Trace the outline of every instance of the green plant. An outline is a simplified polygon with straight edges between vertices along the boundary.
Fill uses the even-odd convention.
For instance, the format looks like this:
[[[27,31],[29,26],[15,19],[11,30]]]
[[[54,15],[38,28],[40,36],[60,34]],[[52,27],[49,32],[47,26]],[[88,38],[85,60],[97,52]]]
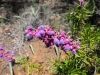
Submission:
[[[89,24],[85,24],[87,25],[82,26],[82,28],[80,32],[79,31],[79,36],[76,38],[80,38],[81,42],[81,44],[88,46],[86,47],[88,48],[93,49],[91,50],[96,49],[97,46],[100,41],[100,33],[99,35],[100,31],[100,28],[95,27],[95,26]]]
[[[26,71],[27,71],[27,75],[29,75],[33,70],[38,71],[39,67],[39,64],[37,63],[32,62],[32,60],[31,59],[27,60],[29,59],[25,56],[23,57],[18,57],[18,60],[17,58],[16,62],[21,64],[22,68]]]
[[[85,68],[84,69],[86,70],[90,68],[92,66],[96,66],[97,72],[100,68],[99,67],[100,63],[98,63],[99,61],[98,52],[97,54],[97,49],[99,49],[98,44],[99,46],[100,40],[100,28],[98,28],[94,25],[91,25],[88,20],[90,16],[92,16],[94,12],[95,6],[94,2],[93,2],[87,1],[89,2],[84,2],[81,4],[76,4],[75,8],[73,10],[69,10],[68,13],[68,17],[67,15],[66,20],[71,22],[71,25],[70,25],[72,33],[72,37],[75,38],[79,39],[81,43],[80,47],[82,48],[76,52],[78,53],[76,55],[78,59],[76,59],[82,62],[80,63],[83,63]],[[95,0],[91,0],[93,1]]]
[[[100,61],[99,56],[97,51],[100,51],[98,49],[100,48],[98,46],[100,42],[100,30],[99,26],[98,28],[95,26],[89,25],[91,24],[88,24],[84,25],[79,33],[80,35],[77,37],[80,38],[81,42],[81,48],[85,53],[86,58],[87,56],[88,63],[92,64],[88,67],[92,66],[96,66],[97,71],[100,70],[99,66],[97,65],[100,65],[100,63],[97,63]],[[82,55],[81,53],[80,57]]]
[[[80,57],[76,56],[78,55],[74,55],[71,53],[70,52],[68,58],[62,59],[60,59],[60,58],[55,61],[53,66],[53,70],[55,70],[55,75],[86,75],[86,66],[83,65],[85,64],[87,64],[82,62],[83,60],[82,59],[84,58]]]
[[[87,21],[89,17],[92,16],[92,15],[94,11],[94,7],[93,9],[94,5],[91,4],[91,6],[89,2],[91,1],[86,2],[85,0],[83,4],[82,2],[82,5],[77,3],[76,4],[75,8],[71,10],[69,8],[69,12],[68,10],[66,18],[67,22],[71,22],[70,28],[71,26],[72,35],[76,35],[78,32],[79,31],[81,30],[81,26],[85,24],[86,23],[86,19]],[[91,7],[92,8],[89,7],[90,5]]]

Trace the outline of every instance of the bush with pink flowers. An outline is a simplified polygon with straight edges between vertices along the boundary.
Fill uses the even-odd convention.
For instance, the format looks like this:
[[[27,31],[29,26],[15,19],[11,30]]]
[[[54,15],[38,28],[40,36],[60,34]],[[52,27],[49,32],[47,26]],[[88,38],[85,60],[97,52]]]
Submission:
[[[5,50],[3,46],[0,46],[0,58],[1,58],[10,62],[14,59],[15,51],[7,50]]]
[[[76,54],[76,50],[80,48],[79,44],[81,43],[78,41],[73,40],[65,31],[61,30],[58,32],[59,31],[55,31],[49,26],[45,25],[41,25],[36,29],[31,26],[28,26],[25,31],[26,35],[24,36],[28,39],[30,39],[34,37],[41,39],[39,40],[43,40],[43,41],[46,45],[48,47],[55,45],[58,47],[59,47],[64,50],[71,50],[72,52],[72,53]]]

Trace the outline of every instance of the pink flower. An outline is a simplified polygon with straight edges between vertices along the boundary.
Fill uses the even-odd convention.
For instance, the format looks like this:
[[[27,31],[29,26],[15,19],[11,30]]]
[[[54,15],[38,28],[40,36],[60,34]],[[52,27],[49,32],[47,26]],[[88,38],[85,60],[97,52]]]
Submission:
[[[64,46],[64,50],[70,50],[71,49],[69,44],[68,44]]]
[[[83,3],[85,1],[83,0],[77,0],[81,3]]]
[[[66,32],[62,30],[60,30],[60,34],[63,36],[67,35],[66,34]]]
[[[5,60],[9,61],[10,63],[12,61],[15,53],[11,53],[11,51],[10,50],[6,50],[2,47],[4,46],[0,46],[0,57],[4,59]]]
[[[63,45],[65,43],[63,39],[60,39],[60,45]]]
[[[50,26],[45,26],[45,29],[49,31],[52,30]]]
[[[59,41],[58,38],[54,38],[54,44],[59,45]]]
[[[2,53],[4,54],[8,54],[10,51],[11,50],[6,50]]]
[[[78,45],[75,46],[76,49],[80,49],[80,46]]]
[[[74,41],[73,44],[72,44],[74,49],[80,49],[80,45],[79,47],[80,42],[78,41]]]
[[[13,59],[13,56],[7,56],[7,59],[10,63]]]
[[[41,25],[38,27],[42,30],[44,30],[44,26],[42,25]]]
[[[73,54],[76,54],[76,50],[74,48],[72,51]]]
[[[46,44],[49,43],[48,39],[45,39],[44,41]]]
[[[53,41],[52,43],[51,41],[50,46],[54,45]]]
[[[39,32],[38,33],[37,32],[35,36],[38,38],[42,37],[41,36]]]
[[[12,52],[12,56],[13,55],[17,52],[13,50],[12,50],[11,54]]]
[[[49,35],[53,35],[54,33],[54,31],[48,31],[47,34]]]
[[[66,38],[65,41],[66,44],[71,43],[72,39],[70,38]]]
[[[32,38],[31,37],[31,36],[28,32],[28,35],[27,33],[25,37],[28,39]]]
[[[40,30],[40,34],[43,35],[45,33],[44,30]]]
[[[30,36],[34,36],[35,35],[35,31],[31,31],[29,32]]]
[[[33,26],[31,25],[27,27],[27,29],[32,30],[33,30]]]
[[[28,26],[26,30],[25,29],[25,33],[29,33],[29,32],[33,31],[33,26]]]
[[[0,57],[4,56],[3,55],[3,53],[0,53]]]
[[[30,32],[27,28],[25,31],[25,33],[29,33]]]

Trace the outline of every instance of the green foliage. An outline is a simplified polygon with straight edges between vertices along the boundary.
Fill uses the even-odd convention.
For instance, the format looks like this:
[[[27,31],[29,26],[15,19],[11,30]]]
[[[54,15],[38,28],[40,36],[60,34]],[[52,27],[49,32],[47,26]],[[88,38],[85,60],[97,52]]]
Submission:
[[[79,51],[82,51],[83,50],[82,54],[78,55],[81,56],[84,52],[85,54],[84,58],[85,57],[87,57],[88,63],[92,64],[88,67],[93,66],[98,66],[96,68],[98,72],[100,70],[100,66],[99,68],[100,63],[97,62],[100,62],[100,58],[99,58],[98,54],[97,50],[98,52],[98,46],[100,42],[100,28],[98,27],[92,26],[89,24],[85,24],[87,25],[84,25],[79,33],[80,35],[77,37],[80,38],[81,42],[81,49],[83,49]]]
[[[32,73],[33,70],[38,71],[39,67],[39,64],[35,63],[34,64],[30,58],[29,61],[25,55],[24,57],[20,57],[20,59],[18,56],[18,60],[17,58],[16,62],[21,64],[22,68],[27,71],[27,75],[29,75],[31,71]]]
[[[71,23],[70,28],[71,26],[72,35],[74,35],[78,33],[78,31],[82,30],[81,29],[81,26],[85,24],[86,23],[86,19],[87,21],[89,17],[92,16],[94,10],[93,7],[95,6],[91,5],[90,5],[92,8],[89,7],[89,1],[87,2],[85,2],[81,5],[76,3],[76,5],[74,9],[70,10],[67,12],[66,21],[69,22],[70,20]],[[90,8],[90,9],[89,10],[89,8]]]
[[[78,39],[79,37],[81,41],[81,44],[86,45],[87,45],[87,48],[94,49],[98,46],[97,45],[100,41],[100,33],[99,35],[100,31],[100,28],[98,28],[89,24],[87,24],[81,27],[81,31],[79,33]]]
[[[38,71],[38,67],[39,65],[35,63],[31,63],[33,62],[31,60],[27,60],[27,58],[23,58],[21,61],[22,66],[25,70],[26,67],[28,73],[26,74],[29,75],[32,70],[34,70]]]
[[[60,60],[62,59],[59,59],[55,61],[53,66],[56,73],[55,75],[86,75],[86,69],[85,71],[86,66],[83,65],[86,64],[81,62],[83,61],[82,58],[78,57],[77,55],[73,55],[72,53],[69,54],[71,55],[67,58]]]
[[[79,21],[79,22],[83,20],[87,20],[91,15],[92,17],[92,12],[93,11],[89,10],[88,6],[89,2],[84,2],[84,4],[82,5],[76,3],[76,5],[74,9],[73,10],[69,10],[68,13],[67,17],[65,18],[68,20],[72,20],[73,21],[74,20]]]
[[[98,73],[100,73],[100,58],[98,58],[98,60],[96,64]]]

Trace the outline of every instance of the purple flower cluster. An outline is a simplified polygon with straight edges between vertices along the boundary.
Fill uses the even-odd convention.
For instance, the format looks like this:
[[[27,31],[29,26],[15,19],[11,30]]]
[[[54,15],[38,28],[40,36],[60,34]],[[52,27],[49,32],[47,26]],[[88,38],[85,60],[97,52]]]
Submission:
[[[6,50],[5,50],[3,46],[0,46],[0,58],[6,59],[7,61],[11,62],[13,59],[15,52],[16,51]]]
[[[71,39],[70,35],[69,37],[67,33],[66,35],[66,32],[62,30],[58,31],[60,32],[56,31],[53,31],[51,27],[46,25],[47,26],[41,25],[36,29],[35,30],[32,26],[28,26],[26,30],[25,29],[26,36],[24,36],[28,39],[32,38],[30,37],[35,37],[40,39],[43,40],[43,41],[46,45],[48,47],[54,45],[59,46],[57,47],[61,47],[61,49],[66,50],[70,50],[75,54],[77,49],[78,49],[81,47],[79,46],[80,42],[79,41],[75,41],[72,39]]]

